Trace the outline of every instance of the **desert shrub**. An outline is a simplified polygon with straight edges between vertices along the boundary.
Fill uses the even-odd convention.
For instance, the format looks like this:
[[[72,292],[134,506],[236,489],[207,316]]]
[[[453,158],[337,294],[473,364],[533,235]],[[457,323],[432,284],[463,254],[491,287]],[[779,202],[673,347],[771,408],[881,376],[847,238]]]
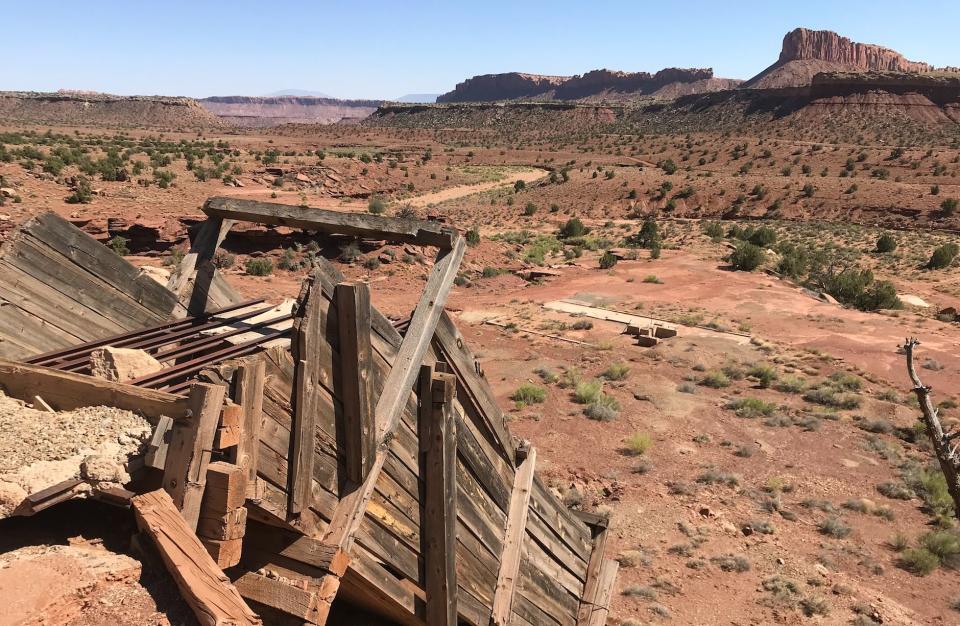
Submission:
[[[629,374],[631,368],[625,363],[613,363],[605,370],[601,376],[610,381],[626,379]]]
[[[582,319],[575,322],[570,327],[574,330],[589,330],[593,328],[593,323],[589,320]]]
[[[547,384],[553,384],[559,381],[559,378],[556,373],[547,368],[543,366],[541,366],[535,369],[535,373],[539,376],[542,381]]]
[[[214,266],[220,269],[230,269],[235,263],[236,257],[234,255],[222,250],[218,250],[214,255],[212,262],[213,262]]]
[[[927,269],[939,269],[944,268],[950,265],[960,251],[960,247],[953,243],[948,243],[936,248],[932,254],[930,259],[927,264]]]
[[[890,481],[877,484],[876,489],[880,494],[892,499],[909,500],[914,497],[914,491],[906,485],[901,483],[889,482]]]
[[[943,518],[949,518],[953,516],[954,503],[949,493],[945,476],[939,467],[917,469],[908,473],[906,478],[911,489],[923,500],[927,510],[934,515]]]
[[[295,251],[291,248],[287,248],[283,252],[277,264],[277,268],[284,270],[294,270],[298,268]]]
[[[272,274],[274,268],[273,263],[269,258],[252,258],[247,260],[245,267],[246,274],[254,276],[266,276]]]
[[[953,215],[956,211],[958,207],[958,200],[955,198],[947,198],[942,201],[940,206],[941,210],[945,216],[949,217]]]
[[[755,230],[750,236],[748,242],[754,245],[763,248],[769,247],[775,243],[777,239],[777,234],[774,229],[766,226],[764,226]]]
[[[752,271],[758,268],[762,264],[765,259],[765,254],[762,248],[750,243],[742,243],[736,247],[729,257],[729,261],[732,267],[738,271]]]
[[[901,532],[897,532],[887,541],[887,545],[896,552],[902,552],[909,547],[909,540],[906,535]]]
[[[956,569],[960,564],[960,535],[957,531],[945,530],[938,530],[926,533],[920,537],[919,543],[921,547],[936,555],[941,564]]]
[[[854,409],[859,407],[861,403],[860,398],[854,394],[838,392],[835,388],[828,386],[819,386],[809,390],[803,395],[804,400],[825,406],[848,410]]]
[[[74,184],[73,193],[68,196],[65,201],[70,204],[86,204],[92,202],[92,189],[89,180],[83,176],[78,176]]]
[[[657,596],[656,590],[652,589],[653,588],[637,585],[631,585],[624,588],[622,592],[622,595],[630,597],[637,597],[649,600],[655,600]]]
[[[696,393],[696,386],[689,382],[681,382],[677,387],[677,391],[681,393],[693,394]]]
[[[726,408],[733,410],[738,417],[749,418],[755,418],[772,415],[776,408],[775,404],[761,400],[757,398],[747,397],[749,398],[739,398],[728,403]]]
[[[129,254],[129,249],[127,245],[129,240],[126,238],[118,235],[109,240],[108,245],[117,255],[123,256]]]
[[[465,239],[467,244],[472,247],[477,245],[481,242],[481,238],[479,230],[475,228],[471,228],[465,232]]]
[[[728,387],[731,383],[729,377],[724,373],[720,371],[711,371],[706,374],[699,382],[700,385],[716,389]]]
[[[937,556],[925,548],[909,548],[902,551],[897,561],[897,565],[903,569],[917,576],[927,576],[939,567],[940,562]]]
[[[893,236],[887,233],[883,233],[877,240],[876,245],[876,252],[881,253],[889,253],[895,251],[897,247],[897,241]]]
[[[761,388],[769,388],[773,381],[777,380],[778,376],[777,370],[772,366],[765,364],[755,364],[749,368],[747,374],[748,376],[757,380]]]
[[[643,433],[634,433],[625,439],[625,448],[632,454],[638,456],[645,454],[648,451],[652,444],[652,439],[649,434]]]
[[[579,218],[570,218],[560,229],[558,235],[559,239],[568,239],[578,237],[582,237],[588,234],[590,230],[583,223]]]
[[[838,517],[827,517],[819,523],[817,527],[820,533],[837,538],[843,538],[849,535],[852,529]]]
[[[349,264],[353,263],[361,257],[361,252],[358,245],[354,242],[352,242],[345,245],[341,250],[339,257],[338,257],[341,262]]]
[[[806,385],[804,379],[796,376],[788,375],[780,378],[774,386],[775,390],[785,393],[799,393],[803,391]]]
[[[652,218],[647,218],[644,221],[639,232],[628,237],[625,241],[626,246],[651,249],[660,246],[661,239],[657,222]]]
[[[718,240],[723,237],[723,228],[721,224],[717,222],[710,222],[705,225],[703,229],[704,234],[712,239]]]
[[[734,487],[740,484],[740,479],[737,475],[719,470],[714,468],[710,468],[700,474],[696,479],[697,483],[710,485],[715,484],[721,484],[730,487]]]
[[[372,196],[368,202],[368,210],[371,214],[380,215],[386,211],[387,203],[383,197],[378,195]]]
[[[619,259],[612,253],[606,250],[599,260],[599,265],[600,269],[610,269],[614,267],[617,263]]]
[[[605,422],[615,420],[619,414],[618,408],[607,403],[599,401],[588,404],[584,409],[584,415],[592,420]]]
[[[518,407],[522,407],[531,404],[535,404],[544,403],[546,396],[546,390],[536,385],[525,383],[518,387],[516,391],[512,394],[511,399],[517,403]]]
[[[574,390],[574,401],[580,404],[589,404],[598,401],[602,394],[602,389],[603,383],[598,380],[592,380],[588,381],[581,381],[576,384]]]
[[[528,202],[525,206],[523,214],[528,217],[535,215],[537,209],[536,205],[532,202]]]
[[[710,561],[725,572],[733,572],[742,573],[750,570],[750,563],[746,558],[736,555],[718,555],[710,558]]]
[[[803,613],[806,617],[811,617],[819,615],[822,616],[828,615],[830,611],[829,603],[825,598],[817,596],[809,596],[800,600],[800,606]]]

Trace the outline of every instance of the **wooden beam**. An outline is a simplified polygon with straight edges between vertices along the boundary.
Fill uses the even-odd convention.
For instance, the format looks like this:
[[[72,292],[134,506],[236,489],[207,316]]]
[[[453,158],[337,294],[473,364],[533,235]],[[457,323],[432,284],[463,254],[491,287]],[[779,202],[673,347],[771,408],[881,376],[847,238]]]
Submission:
[[[166,416],[161,416],[155,428],[145,454],[145,466],[162,471],[165,467],[166,457],[169,447],[169,435],[174,423],[172,419]]]
[[[220,423],[215,434],[214,449],[219,450],[224,450],[237,446],[239,442],[242,414],[242,407],[235,404],[229,404],[225,406],[221,415]]]
[[[233,224],[232,220],[226,220],[219,217],[210,217],[201,224],[196,236],[191,243],[190,249],[168,280],[166,288],[179,298],[184,295],[184,290],[197,269],[203,262],[211,260]]]
[[[30,403],[36,395],[42,394],[46,401],[58,410],[70,410],[81,407],[104,405],[137,412],[155,420],[165,415],[174,419],[181,419],[185,416],[188,406],[186,398],[163,392],[105,380],[85,375],[0,359],[0,385],[8,396]]]
[[[204,213],[214,218],[245,221],[277,226],[285,226],[342,235],[450,248],[457,236],[455,232],[436,223],[412,219],[385,217],[362,213],[350,213],[228,197],[215,197],[208,200],[203,208]]]
[[[336,285],[334,300],[338,313],[340,368],[341,383],[339,396],[343,405],[344,449],[347,480],[360,484],[369,471],[376,453],[377,433],[372,395],[373,391],[372,368],[370,291],[366,283],[344,282]]]
[[[619,566],[619,562],[612,560],[604,560],[598,577],[597,594],[590,609],[590,615],[588,619],[588,626],[606,626],[609,613],[609,606],[615,581]]]
[[[600,600],[605,578],[603,574],[604,566],[604,554],[607,538],[609,534],[609,524],[605,526],[596,526],[592,527],[594,534],[593,547],[588,564],[587,575],[577,617],[577,626],[591,626],[594,609]],[[613,571],[614,577],[617,571]]]
[[[526,523],[536,466],[536,448],[530,448],[525,459],[516,470],[506,526],[497,582],[495,589],[491,621],[495,626],[507,626],[510,622],[518,574],[523,553]]]
[[[258,625],[263,623],[248,606],[227,577],[214,562],[166,492],[158,490],[133,497],[131,501],[138,527],[151,538],[172,578],[202,626],[231,626]]]
[[[195,529],[197,525],[215,433],[223,405],[225,390],[223,386],[196,382],[190,389],[188,403],[191,419],[180,421],[174,424],[164,470],[163,484],[175,504],[182,512],[190,528]]]
[[[262,420],[263,388],[265,377],[265,363],[261,357],[253,359],[245,359],[238,368],[235,377],[234,401],[242,407],[241,428],[240,438],[231,459],[237,465],[245,470],[247,478],[247,498],[256,498],[257,469],[260,444],[260,433]]]
[[[325,312],[321,307],[324,301],[319,281],[311,277],[304,284],[297,302],[291,345],[292,356],[295,364],[293,388],[293,418],[291,428],[291,449],[288,493],[289,497],[288,511],[292,516],[300,515],[309,508],[312,501],[313,468],[315,463],[316,415],[320,405],[318,396],[321,392],[321,381],[323,366],[320,361],[321,344],[327,340],[323,335],[326,325]]]
[[[423,514],[420,533],[424,563],[424,589],[426,593],[426,622],[428,626],[456,626],[458,610],[458,588],[456,570],[456,549],[457,492],[456,469],[457,442],[453,403],[456,392],[456,377],[448,373],[434,373],[432,367],[424,365],[420,369],[418,430],[421,458],[420,475],[423,479]]]
[[[465,240],[458,236],[450,250],[440,254],[430,274],[423,292],[414,311],[397,355],[394,359],[376,406],[377,425],[381,432],[378,439],[382,441],[385,435],[393,431],[406,403],[424,357],[432,339],[438,322],[451,289],[465,250]]]

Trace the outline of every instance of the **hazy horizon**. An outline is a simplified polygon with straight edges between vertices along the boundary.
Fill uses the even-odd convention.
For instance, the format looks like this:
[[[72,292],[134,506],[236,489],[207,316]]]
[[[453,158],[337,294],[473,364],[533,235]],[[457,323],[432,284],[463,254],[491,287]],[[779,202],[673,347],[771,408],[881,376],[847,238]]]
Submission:
[[[6,8],[8,46],[27,53],[0,69],[0,89],[23,91],[87,90],[122,95],[220,96],[241,95],[254,96],[289,90],[313,91],[348,99],[394,99],[409,94],[441,94],[473,75],[515,71],[551,75],[573,75],[596,69],[655,72],[665,67],[712,67],[717,77],[748,79],[777,60],[783,35],[796,27],[832,30],[853,40],[892,48],[910,59],[938,65],[960,65],[960,55],[952,44],[954,25],[960,21],[960,4],[931,0],[912,4],[905,15],[902,3],[883,1],[864,6],[815,0],[798,6],[771,6],[747,1],[731,6],[699,1],[669,6],[614,2],[599,6],[568,2],[512,4],[498,1],[476,6],[430,2],[407,3],[399,15],[394,5],[378,1],[360,7],[331,4],[276,3],[269,8],[248,1],[220,5],[176,1],[164,3],[163,9],[110,1],[91,6],[51,4],[45,13],[35,5],[12,4]]]

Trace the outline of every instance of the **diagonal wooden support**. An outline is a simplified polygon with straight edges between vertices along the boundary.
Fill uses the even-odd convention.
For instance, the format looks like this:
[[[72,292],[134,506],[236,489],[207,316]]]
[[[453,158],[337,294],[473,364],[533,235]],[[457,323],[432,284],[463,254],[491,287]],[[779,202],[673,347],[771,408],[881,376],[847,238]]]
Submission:
[[[430,274],[424,291],[413,313],[407,330],[376,405],[377,424],[380,429],[380,440],[395,427],[419,371],[419,367],[432,339],[461,262],[465,248],[465,240],[458,236],[449,251],[441,252]]]
[[[209,217],[201,226],[191,245],[190,251],[184,257],[169,279],[166,287],[180,300],[184,300],[186,288],[190,281],[198,270],[206,267],[225,238],[234,221],[217,217]],[[191,306],[191,311],[196,311],[196,303],[190,298],[186,298]],[[180,317],[186,316],[189,312],[183,311]],[[212,282],[212,274],[207,270],[209,274],[208,279]],[[210,288],[208,283],[204,288]]]
[[[196,383],[191,388],[187,405],[191,416],[189,420],[177,420],[174,425],[165,461],[163,485],[191,529],[196,529],[206,480],[206,472],[225,395],[225,388],[219,385]]]
[[[421,365],[418,397],[419,401],[418,432],[421,456],[420,475],[423,479],[423,516],[421,522],[421,550],[424,560],[424,589],[426,593],[426,622],[431,626],[456,626],[458,609],[458,588],[456,570],[456,529],[457,507],[456,459],[457,450],[456,427],[453,404],[456,393],[456,377],[449,373],[434,373],[433,368]]]
[[[515,476],[499,569],[490,623],[496,626],[506,626],[510,623],[518,574],[522,557],[527,517],[535,472],[536,458],[536,448],[530,448],[525,459],[518,467]]]
[[[340,397],[343,405],[342,417],[344,436],[344,451],[347,480],[359,484],[368,473],[376,452],[377,431],[375,422],[371,371],[373,360],[371,345],[371,316],[369,287],[363,283],[344,282],[336,285],[334,299],[338,312],[339,348],[341,371]]]
[[[254,360],[247,359],[239,367],[235,376],[234,401],[242,407],[242,420],[240,440],[233,453],[232,461],[245,470],[247,478],[247,498],[256,499],[257,495],[256,487],[263,400],[263,389],[265,377],[265,363],[261,357]]]

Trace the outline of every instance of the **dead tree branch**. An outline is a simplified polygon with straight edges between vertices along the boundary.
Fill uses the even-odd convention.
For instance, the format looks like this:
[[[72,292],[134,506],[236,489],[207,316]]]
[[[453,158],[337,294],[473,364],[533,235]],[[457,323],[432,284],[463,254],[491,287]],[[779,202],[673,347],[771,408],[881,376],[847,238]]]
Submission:
[[[960,520],[960,444],[950,445],[960,432],[945,432],[939,418],[938,410],[934,405],[930,397],[931,387],[922,384],[915,368],[914,349],[921,343],[915,338],[908,338],[903,345],[908,373],[922,413],[926,431],[931,440],[935,453],[946,480],[948,490],[954,502],[954,514]]]

